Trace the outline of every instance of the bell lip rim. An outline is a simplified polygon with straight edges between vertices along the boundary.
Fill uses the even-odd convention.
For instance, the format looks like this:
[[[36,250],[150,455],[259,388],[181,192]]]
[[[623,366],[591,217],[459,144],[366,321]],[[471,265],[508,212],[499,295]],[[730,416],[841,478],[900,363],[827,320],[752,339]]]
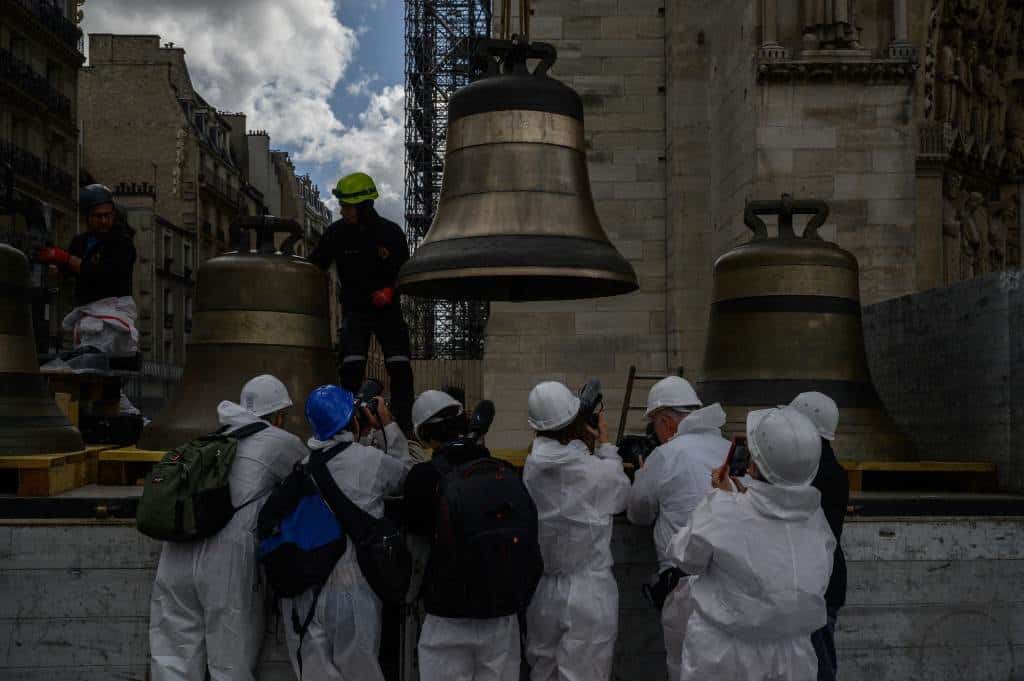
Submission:
[[[502,266],[498,267],[479,267],[439,270],[400,276],[398,282],[398,289],[401,294],[419,298],[444,298],[444,296],[432,296],[411,291],[406,287],[441,280],[457,280],[484,277],[492,278],[497,277],[519,278],[524,277],[540,277],[585,279],[606,282],[616,282],[627,286],[623,290],[612,293],[603,293],[594,295],[548,298],[523,298],[522,302],[533,300],[575,300],[623,295],[637,291],[640,287],[636,276],[591,268],[520,266]],[[455,299],[504,301],[506,297],[464,297]]]

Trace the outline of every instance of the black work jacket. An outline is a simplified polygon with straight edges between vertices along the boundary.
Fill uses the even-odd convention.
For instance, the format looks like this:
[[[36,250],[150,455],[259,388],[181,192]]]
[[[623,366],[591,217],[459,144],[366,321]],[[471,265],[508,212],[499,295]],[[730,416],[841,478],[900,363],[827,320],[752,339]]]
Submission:
[[[339,219],[330,225],[308,259],[325,271],[334,263],[341,286],[341,297],[345,312],[373,310],[371,299],[372,293],[381,289],[395,286],[399,269],[410,258],[406,237],[398,225],[382,217],[371,208],[359,224],[351,225]],[[396,294],[395,305],[399,302]]]
[[[849,486],[847,473],[838,461],[829,441],[823,439],[819,469],[812,484],[821,494],[821,503],[823,511],[836,540],[833,569],[825,595],[825,600],[829,609],[837,610],[845,604],[847,581],[847,572],[844,553],[840,544],[844,520],[849,500]]]
[[[81,269],[76,275],[76,280],[74,301],[75,306],[82,306],[104,298],[132,296],[132,273],[136,260],[136,250],[131,239],[120,231],[114,230],[103,234],[92,232],[87,232],[76,235],[72,240],[68,249],[69,253],[82,259]]]

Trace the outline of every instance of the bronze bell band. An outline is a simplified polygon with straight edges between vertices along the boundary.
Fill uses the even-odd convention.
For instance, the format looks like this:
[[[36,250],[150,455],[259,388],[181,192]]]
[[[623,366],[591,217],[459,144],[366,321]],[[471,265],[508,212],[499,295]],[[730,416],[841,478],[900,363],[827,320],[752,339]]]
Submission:
[[[232,224],[233,251],[204,262],[197,274],[196,307],[183,376],[176,395],[144,433],[138,447],[160,451],[218,429],[217,406],[222,400],[237,402],[242,386],[254,376],[269,372],[282,380],[295,400],[310,393],[316,386],[336,380],[335,357],[331,350],[328,292],[325,274],[306,260],[292,254],[291,249],[302,229],[295,221],[263,216],[240,218]],[[284,428],[302,437],[309,431],[301,407],[290,409]],[[283,233],[291,235],[279,247],[275,247],[274,236]],[[256,233],[256,248],[250,249],[250,233]]]
[[[634,270],[609,241],[594,208],[587,169],[582,102],[572,89],[545,74],[557,56],[553,47],[542,43],[521,44],[514,41],[482,40],[478,52],[490,64],[492,74],[457,91],[450,101],[444,178],[440,198],[430,230],[398,277],[401,291],[414,296],[512,301],[587,298],[628,293],[638,287]],[[541,61],[532,73],[526,69],[527,58]]]
[[[78,451],[84,448],[80,433],[73,427],[54,401],[47,379],[39,371],[32,325],[29,297],[29,262],[22,252],[6,244],[0,243],[0,454],[14,455],[47,454]]]
[[[742,433],[747,411],[789,403],[800,392],[821,391],[836,401],[841,413],[837,450],[844,459],[861,460],[907,459],[910,446],[888,416],[871,380],[863,338],[859,289],[859,268],[855,257],[835,244],[821,239],[816,230],[827,220],[828,206],[822,201],[797,201],[784,194],[783,200],[750,202],[745,213],[745,224],[753,230],[754,238],[721,256],[716,262],[703,379],[698,389],[705,402],[721,402],[729,415],[728,430]],[[761,214],[778,214],[779,238],[769,238]],[[792,225],[793,214],[813,215],[801,237],[795,235]]]

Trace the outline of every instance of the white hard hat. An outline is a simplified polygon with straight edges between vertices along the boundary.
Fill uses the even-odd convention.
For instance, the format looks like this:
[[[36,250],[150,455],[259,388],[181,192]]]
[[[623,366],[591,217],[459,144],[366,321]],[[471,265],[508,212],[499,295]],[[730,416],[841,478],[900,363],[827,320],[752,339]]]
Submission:
[[[253,378],[246,383],[241,391],[240,404],[243,408],[257,416],[261,417],[291,406],[293,403],[284,384],[277,378],[267,373]]]
[[[462,404],[446,393],[436,390],[426,390],[417,397],[412,407],[412,421],[415,434],[420,437],[419,427],[429,422],[446,409],[453,407],[458,407],[458,414],[462,414]]]
[[[817,429],[820,436],[825,439],[830,441],[834,440],[839,421],[839,410],[834,400],[821,392],[806,392],[799,395],[788,405],[798,410],[810,419]]]
[[[680,376],[669,376],[655,383],[649,392],[645,417],[649,417],[655,411],[664,407],[669,407],[685,409],[696,409],[704,406],[691,384]]]
[[[813,423],[801,412],[791,407],[776,408],[751,411],[747,417],[747,430],[748,445],[752,458],[765,479],[774,484],[786,486],[801,486],[809,484],[817,473],[821,452],[821,440]]]
[[[533,388],[528,397],[528,423],[535,431],[551,431],[560,429],[570,424],[576,417],[579,412],[580,404],[579,398],[568,389],[564,384],[554,381],[548,381],[540,383]]]

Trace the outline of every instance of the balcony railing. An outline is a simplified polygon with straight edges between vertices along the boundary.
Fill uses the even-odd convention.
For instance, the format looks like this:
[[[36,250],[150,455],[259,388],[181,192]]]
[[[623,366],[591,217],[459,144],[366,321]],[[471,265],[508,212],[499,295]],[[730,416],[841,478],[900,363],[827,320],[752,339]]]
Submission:
[[[67,46],[77,51],[81,51],[81,45],[82,33],[78,26],[66,16],[64,9],[61,5],[51,0],[11,0],[22,6],[37,17],[43,25]]]
[[[219,176],[200,173],[199,178],[200,186],[212,191],[229,204],[233,206],[237,206],[243,202],[243,195],[240,189],[230,187],[227,181]]]
[[[26,63],[19,59],[6,49],[0,47],[0,77],[9,82],[31,96],[46,103],[48,110],[68,117],[71,112],[71,103],[70,99],[57,92],[45,77],[38,74]]]
[[[73,187],[74,181],[71,175],[12,143],[0,140],[0,161],[5,162],[11,166],[16,176],[28,179],[52,191],[62,194],[69,194]]]

